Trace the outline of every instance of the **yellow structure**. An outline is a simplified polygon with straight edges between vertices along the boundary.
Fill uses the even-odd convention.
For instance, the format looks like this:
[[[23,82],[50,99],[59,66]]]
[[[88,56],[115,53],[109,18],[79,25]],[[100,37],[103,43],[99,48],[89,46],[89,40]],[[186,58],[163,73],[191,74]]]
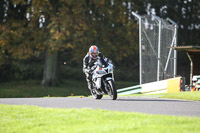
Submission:
[[[180,92],[180,91],[181,77],[177,77],[177,78],[168,79],[167,82],[167,93],[171,93]]]

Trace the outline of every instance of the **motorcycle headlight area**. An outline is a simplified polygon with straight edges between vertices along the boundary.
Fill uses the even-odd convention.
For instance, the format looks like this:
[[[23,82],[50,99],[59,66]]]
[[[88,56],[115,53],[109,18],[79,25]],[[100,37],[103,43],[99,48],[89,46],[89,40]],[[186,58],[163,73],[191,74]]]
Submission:
[[[95,73],[100,74],[106,74],[106,72],[104,71],[100,71],[100,70]]]

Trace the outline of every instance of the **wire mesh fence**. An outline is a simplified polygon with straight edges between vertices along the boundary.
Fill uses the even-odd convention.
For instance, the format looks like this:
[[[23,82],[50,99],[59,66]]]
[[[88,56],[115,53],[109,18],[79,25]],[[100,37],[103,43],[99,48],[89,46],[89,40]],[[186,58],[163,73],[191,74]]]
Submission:
[[[142,83],[152,82],[157,80],[157,66],[158,48],[158,37],[159,27],[158,22],[151,18],[151,16],[147,16],[147,15],[142,17],[142,53],[141,52],[142,58]]]
[[[137,17],[139,19],[140,31],[140,80],[140,84],[157,81],[165,79],[174,77],[176,74],[176,52],[169,48],[176,45],[177,37],[177,29],[176,24],[172,23],[172,21],[166,20],[154,15],[148,15],[138,16],[140,15],[134,13],[133,15]]]

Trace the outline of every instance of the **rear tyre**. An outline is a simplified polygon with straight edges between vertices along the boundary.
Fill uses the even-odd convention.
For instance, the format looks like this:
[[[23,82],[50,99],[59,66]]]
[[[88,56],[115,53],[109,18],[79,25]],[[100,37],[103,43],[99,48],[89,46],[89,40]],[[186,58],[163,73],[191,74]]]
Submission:
[[[116,100],[117,98],[117,93],[114,82],[112,81],[114,80],[110,80],[106,82],[108,82],[108,88],[109,92],[108,90],[108,95],[113,99],[111,100]]]

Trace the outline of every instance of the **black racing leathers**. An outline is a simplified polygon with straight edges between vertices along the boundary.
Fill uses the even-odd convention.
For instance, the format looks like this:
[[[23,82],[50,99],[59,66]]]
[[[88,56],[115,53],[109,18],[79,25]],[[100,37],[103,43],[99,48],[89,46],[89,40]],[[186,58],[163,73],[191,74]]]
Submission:
[[[92,82],[91,84],[92,76],[91,78],[92,74],[91,76],[93,69],[92,69],[94,65],[94,64],[96,61],[96,59],[91,58],[88,52],[85,57],[83,59],[83,72],[85,73],[87,82],[88,82],[88,88],[91,89],[92,89]],[[103,57],[106,62],[111,63],[113,62],[107,58],[101,53],[99,53],[98,56]]]

